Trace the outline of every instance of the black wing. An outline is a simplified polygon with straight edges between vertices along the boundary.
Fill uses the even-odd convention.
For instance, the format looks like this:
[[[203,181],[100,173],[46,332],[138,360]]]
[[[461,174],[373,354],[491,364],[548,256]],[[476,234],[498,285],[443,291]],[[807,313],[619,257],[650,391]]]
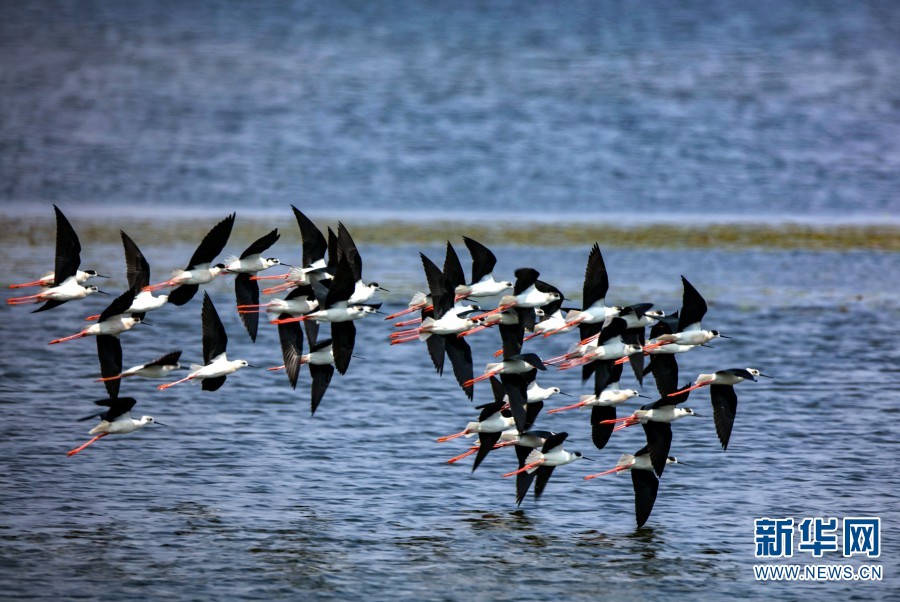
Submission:
[[[310,374],[312,379],[311,390],[311,415],[314,415],[328,387],[334,372],[334,366],[330,365],[324,365],[310,364]]]
[[[210,264],[222,251],[227,243],[231,233],[235,219],[236,214],[232,213],[213,227],[203,239],[195,251],[186,269],[189,270],[199,265]]]
[[[474,386],[470,384],[467,388],[464,384],[473,378],[473,358],[471,349],[469,345],[465,340],[454,335],[444,335],[436,338],[443,338],[445,342],[445,350],[451,362],[455,378],[469,399],[473,399],[474,391]],[[431,336],[428,341],[437,337]]]
[[[613,317],[604,321],[597,342],[598,345],[602,345],[615,337],[620,336],[624,333],[627,327],[627,323],[624,319],[617,317]]]
[[[168,295],[168,303],[169,303],[175,306],[182,306],[192,299],[199,289],[199,285],[195,284],[183,284],[170,291]]]
[[[519,506],[524,499],[535,477],[535,472],[529,473],[524,471],[516,475],[516,502]],[[518,468],[521,469],[525,464],[527,457],[533,448],[517,445],[515,447],[518,463]]]
[[[508,399],[510,408],[517,428],[519,432],[525,432],[529,427],[526,407],[527,403],[527,384],[525,379],[520,374],[501,374],[500,379],[502,383],[502,392]]]
[[[544,445],[541,451],[543,454],[547,454],[554,448],[563,444],[568,435],[567,432],[559,432],[552,435],[545,440]]]
[[[120,231],[122,241],[124,249],[126,265],[126,274],[130,289],[137,293],[150,284],[150,266],[146,259],[136,244],[124,231]]]
[[[538,401],[536,402],[528,403],[525,407],[526,411],[525,422],[524,426],[526,430],[530,430],[536,421],[538,416],[544,407],[544,401]]]
[[[518,295],[526,290],[535,284],[539,276],[539,272],[532,268],[519,268],[514,272],[516,279],[514,287],[514,295]]]
[[[334,276],[325,299],[325,308],[333,307],[337,302],[349,300],[355,289],[356,280],[353,275],[353,270],[347,258],[344,257],[339,260],[333,276]]]
[[[737,405],[737,397],[733,386],[729,385],[720,385],[712,384],[710,388],[711,401],[713,409],[714,419],[717,434],[723,449],[726,450],[730,437],[736,413]]]
[[[647,439],[647,448],[653,468],[657,476],[661,476],[665,468],[671,445],[672,435],[671,424],[666,422],[647,422],[642,425]]]
[[[586,309],[598,301],[605,299],[609,285],[608,275],[603,258],[597,243],[595,243],[592,248],[589,255],[585,271],[585,277],[583,287],[583,308]]]
[[[135,294],[134,290],[129,289],[120,295],[107,306],[99,316],[98,323],[118,315],[126,313],[131,306],[134,300]]]
[[[238,273],[235,278],[235,295],[238,308],[243,305],[255,305],[259,304],[259,289],[257,281],[251,279],[251,274],[245,273]],[[237,312],[248,333],[254,343],[258,334],[259,313],[254,312],[250,313]]]
[[[472,283],[476,283],[480,281],[485,277],[491,275],[496,264],[496,256],[486,247],[482,244],[470,238],[464,236],[463,239],[472,257]]]
[[[145,364],[144,367],[178,365],[182,351],[178,350],[166,354]]]
[[[105,378],[116,376],[120,374],[122,370],[122,351],[121,344],[118,337],[109,335],[100,335],[96,337],[97,349],[101,372],[101,376]],[[120,379],[103,381],[107,391],[111,399],[117,399],[121,382]]]
[[[338,233],[337,237],[339,248],[348,261],[352,269],[355,281],[362,280],[362,261],[356,245],[348,230],[343,224],[339,222],[338,227]]]
[[[554,468],[555,467],[541,466],[535,471],[536,475],[534,495],[537,500],[542,494],[553,472]]]
[[[61,284],[68,278],[76,275],[80,262],[80,256],[81,246],[76,233],[68,220],[55,204],[54,207],[57,227],[56,234],[56,248],[54,282],[55,287]]]
[[[602,450],[607,444],[610,438],[614,428],[615,424],[600,424],[600,421],[616,419],[616,409],[612,406],[595,406],[592,408],[590,421],[591,425],[591,433],[592,441],[598,450]]]
[[[450,339],[441,335],[433,335],[426,339],[426,346],[433,364],[439,376],[443,374],[446,341]]]
[[[110,408],[103,414],[103,419],[111,422],[117,418],[131,411],[136,403],[136,399],[129,397],[122,398],[113,398],[94,401],[97,406],[106,406]]]
[[[500,323],[498,327],[502,341],[503,357],[505,361],[521,353],[524,337],[524,328],[521,321],[517,320],[515,324],[506,324]]]
[[[204,363],[209,364],[213,359],[226,352],[227,342],[227,336],[223,325],[212,301],[206,292],[204,296],[201,314],[202,324],[202,340]],[[218,379],[206,379],[204,382],[204,390],[216,390],[214,389],[205,389],[206,381]]]
[[[636,523],[638,528],[642,527],[646,522],[650,515],[658,493],[659,480],[653,472],[648,470],[639,470],[631,469],[631,474],[635,498],[635,511]]]
[[[452,309],[455,299],[454,291],[444,273],[427,257],[420,252],[420,257],[423,265],[434,309],[433,316],[436,321],[442,318],[446,313]]]
[[[293,211],[298,225],[301,232],[303,266],[308,268],[317,261],[324,259],[327,251],[327,243],[325,238],[321,231],[315,226],[311,220],[295,207],[291,206]]]
[[[449,241],[448,240],[443,270],[443,274],[446,276],[451,292],[455,291],[455,287],[465,284],[465,275],[459,257]]]
[[[349,321],[347,322],[335,322],[331,324],[332,343],[335,367],[340,374],[345,374],[349,366],[351,359],[355,343],[356,329],[354,323]]]
[[[51,299],[46,302],[40,307],[32,311],[31,313],[36,313],[52,309],[61,305],[68,301],[63,301],[55,300]]]
[[[678,326],[678,332],[683,332],[689,325],[700,323],[702,319],[707,311],[707,305],[704,299],[688,280],[682,276],[683,286],[684,289],[682,307],[680,311]]]
[[[279,338],[286,372],[292,388],[296,388],[301,362],[301,358],[303,351],[303,335],[300,323],[296,322],[291,322],[278,325]],[[290,317],[289,314],[280,314],[279,319]]]
[[[253,242],[250,246],[245,249],[239,259],[244,259],[256,255],[260,255],[274,244],[280,237],[277,229],[274,230]]]
[[[475,471],[487,455],[494,447],[501,437],[501,432],[495,432],[493,433],[479,433],[479,447],[473,464],[472,471],[473,473]]]
[[[216,391],[224,384],[226,380],[226,376],[218,376],[220,377],[209,378],[203,379],[201,386],[202,390],[207,391]]]
[[[664,397],[678,390],[678,368],[677,361],[673,354],[654,354],[647,368],[653,374],[659,394]]]

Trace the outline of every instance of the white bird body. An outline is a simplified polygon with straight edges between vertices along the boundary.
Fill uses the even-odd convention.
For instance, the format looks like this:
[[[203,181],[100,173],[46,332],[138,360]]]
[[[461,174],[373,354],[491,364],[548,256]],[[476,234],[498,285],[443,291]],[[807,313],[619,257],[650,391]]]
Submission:
[[[173,364],[171,365],[157,365],[151,366],[141,365],[132,367],[122,372],[121,378],[132,376],[140,376],[146,378],[164,378],[172,371],[178,368],[178,364]]]
[[[576,325],[567,322],[568,316],[563,314],[562,310],[558,309],[548,317],[535,325],[533,332],[535,335],[546,334],[554,334],[571,331]]]
[[[241,258],[231,257],[226,261],[225,270],[231,273],[255,273],[282,264],[277,258],[264,258],[259,253],[242,259]]]
[[[465,429],[465,437],[471,437],[478,433],[493,433],[506,431],[515,426],[515,422],[513,418],[504,416],[499,412],[497,412],[485,420],[469,422]]]
[[[485,370],[485,374],[520,374],[528,372],[535,369],[533,365],[523,360],[515,359],[517,360],[507,360],[502,362],[490,363],[487,364]]]
[[[359,280],[355,283],[353,292],[347,301],[348,305],[360,304],[365,303],[372,299],[376,291],[379,288],[377,284],[373,283],[366,283],[361,280]]]
[[[272,299],[266,306],[266,313],[288,314],[294,316],[306,314],[319,309],[319,301],[305,296],[292,299]]]
[[[64,282],[57,286],[43,289],[39,294],[35,296],[36,300],[41,301],[51,300],[58,301],[66,301],[80,299],[84,298],[90,294],[98,291],[97,287],[93,286],[84,287],[78,282],[77,277],[69,277]]]
[[[623,358],[642,351],[642,346],[634,344],[625,344],[620,337],[614,337],[602,345],[589,344],[582,354],[581,359],[584,363],[599,360],[611,360]]]
[[[666,355],[684,353],[693,350],[700,345],[671,343],[662,345],[658,339],[652,339],[644,349],[645,354],[649,354],[654,355],[659,354]],[[660,344],[662,346],[653,346]]]
[[[628,312],[623,316],[619,316],[626,320],[626,329],[644,328],[645,327],[654,325],[659,318],[665,317],[665,312],[658,310],[647,310],[638,318],[633,312]]]
[[[620,314],[623,308],[618,306],[605,306],[605,299],[600,299],[585,309],[580,311],[574,310],[569,312],[567,319],[567,324],[573,326],[580,323],[590,324],[603,323],[605,320],[616,317]]]
[[[362,305],[350,305],[345,301],[341,301],[336,303],[331,307],[306,314],[305,318],[320,322],[343,322],[359,320],[376,311],[373,307]]]
[[[208,263],[195,266],[190,270],[177,270],[173,273],[171,279],[165,284],[168,286],[178,286],[187,284],[194,285],[205,284],[211,281],[225,270],[224,264],[217,264],[212,266]]]
[[[126,413],[111,421],[103,420],[89,431],[90,436],[100,433],[113,434],[127,434],[137,430],[146,425],[155,422],[152,416],[142,416],[141,420],[136,420],[131,417],[130,413]]]
[[[662,407],[645,410],[635,410],[632,417],[636,422],[644,423],[649,422],[665,422],[670,423],[686,416],[694,416],[695,414],[693,410],[689,408],[683,408],[672,405],[667,405]]]
[[[334,364],[333,348],[330,344],[320,349],[307,354],[301,355],[300,364],[327,365]]]
[[[504,281],[496,281],[492,274],[488,274],[475,283],[468,285],[461,285],[456,287],[454,293],[459,297],[486,297],[499,295],[503,293],[514,286],[512,282]]]
[[[424,320],[418,330],[419,340],[424,340],[433,334],[441,335],[458,334],[469,330],[478,326],[478,322],[463,318],[457,314],[452,312],[448,312],[438,320],[429,317]]]
[[[244,360],[228,360],[225,352],[214,358],[209,364],[203,365],[191,364],[191,373],[188,375],[187,380],[214,378],[226,376],[235,372],[241,368],[250,365]]]
[[[526,391],[526,403],[535,403],[547,400],[554,395],[561,392],[558,387],[549,387],[545,388],[538,385],[536,380],[532,380],[528,385]]]
[[[695,385],[712,385],[712,384],[733,386],[747,379],[752,377],[761,376],[760,371],[752,368],[745,369],[751,375],[747,377],[728,371],[720,371],[713,374],[700,374],[695,381]]]
[[[720,336],[719,332],[714,330],[704,330],[700,329],[699,323],[687,327],[684,331],[672,334],[662,334],[655,340],[660,343],[688,345],[703,345]]]
[[[154,297],[150,291],[140,291],[135,297],[133,302],[126,313],[137,313],[141,314],[157,310],[166,304],[168,300],[168,295],[161,295]]]
[[[531,473],[537,470],[540,466],[547,467],[553,467],[565,465],[574,462],[582,457],[580,453],[567,452],[560,445],[545,453],[537,449],[530,452],[525,461],[525,465],[540,464],[529,468],[525,472]]]

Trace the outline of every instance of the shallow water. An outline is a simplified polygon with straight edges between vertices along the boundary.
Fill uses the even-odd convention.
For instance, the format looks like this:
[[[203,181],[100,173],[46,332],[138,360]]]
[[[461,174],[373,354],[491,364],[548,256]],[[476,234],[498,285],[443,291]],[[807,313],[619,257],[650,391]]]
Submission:
[[[840,598],[886,598],[895,590],[900,481],[888,466],[897,450],[897,427],[882,416],[897,409],[892,341],[899,335],[898,266],[894,254],[873,252],[672,251],[609,249],[604,253],[611,276],[610,302],[651,301],[672,312],[680,304],[680,274],[686,275],[710,302],[705,324],[735,337],[680,357],[682,379],[721,367],[753,365],[776,378],[738,386],[740,409],[727,454],[718,447],[705,391],[693,394],[690,405],[706,416],[677,423],[672,453],[692,465],[668,467],[647,527],[635,531],[630,478],[626,476],[583,481],[582,476],[612,466],[620,454],[642,447],[642,431],[618,432],[604,451],[592,450],[585,411],[542,417],[539,425],[571,433],[568,447],[595,458],[557,469],[543,499],[515,505],[513,483],[499,476],[514,464],[513,454],[499,449],[472,475],[467,461],[450,467],[445,460],[466,448],[460,441],[437,444],[434,438],[460,429],[475,413],[449,376],[437,377],[421,344],[387,346],[390,325],[376,316],[358,323],[357,356],[345,377],[336,375],[315,417],[310,418],[307,372],[294,392],[282,374],[244,368],[214,394],[186,384],[158,393],[153,380],[125,380],[121,394],[138,397],[135,414],[151,414],[168,425],[105,439],[71,459],[64,452],[87,438],[90,423],[75,422],[101,396],[94,342],[85,339],[47,348],[46,340],[76,331],[83,316],[101,309],[107,301],[97,296],[41,314],[3,305],[0,403],[3,407],[0,531],[7,596],[85,598],[292,598],[306,594],[317,599],[546,597],[562,591],[567,599],[679,596],[709,600],[730,596],[794,599],[823,591]],[[758,584],[753,581],[753,519],[764,516],[881,516],[884,583]],[[122,338],[126,365],[138,363],[182,347],[185,361],[200,360],[199,296],[183,308],[164,307]],[[396,311],[423,285],[417,251],[439,259],[442,246],[380,246],[359,241],[366,275],[391,290],[384,311]],[[578,249],[496,247],[499,274],[530,264],[577,302],[588,245]],[[251,344],[236,316],[230,283],[222,279],[209,289],[229,335],[229,355],[264,367],[282,363],[275,328],[263,322],[257,344]],[[159,244],[134,236],[150,262],[155,282],[192,252],[193,243]],[[114,292],[125,285],[118,246],[85,244],[83,266],[101,266],[114,277],[102,287]],[[2,253],[20,260],[10,282],[39,273],[53,252],[47,247],[23,248],[4,243]],[[539,381],[576,395],[585,391],[577,373],[550,369]],[[500,338],[490,330],[473,339],[476,369],[488,361]],[[564,335],[527,344],[543,357],[559,354],[572,341]],[[272,255],[296,261],[300,247],[278,242]],[[476,403],[489,401],[487,385],[476,387]],[[225,252],[237,252],[251,241],[234,239]],[[844,562],[836,553],[820,562]],[[796,552],[794,562],[814,562]],[[649,376],[643,391],[656,390]]]
[[[494,451],[473,475],[467,462],[446,465],[466,444],[433,440],[462,428],[475,412],[449,376],[437,377],[422,344],[387,346],[390,325],[376,316],[358,324],[357,355],[345,377],[336,375],[315,418],[309,416],[308,372],[295,392],[281,374],[245,368],[212,394],[186,383],[160,393],[156,381],[128,380],[121,393],[138,398],[135,414],[151,414],[168,425],[105,439],[71,459],[63,453],[87,439],[92,400],[103,396],[93,340],[47,347],[48,340],[72,333],[110,301],[99,295],[36,315],[24,307],[0,306],[0,581],[4,599],[554,599],[897,599],[900,476],[896,472],[900,266],[897,262],[900,176],[899,13],[892,2],[640,3],[523,3],[287,2],[269,6],[157,1],[7,3],[0,24],[0,232],[1,285],[32,279],[53,266],[51,202],[61,206],[82,238],[82,264],[113,276],[100,287],[114,293],[125,287],[119,229],[129,232],[150,260],[154,282],[183,266],[204,230],[233,210],[239,219],[225,254],[235,254],[274,226],[284,235],[271,253],[293,264],[300,261],[299,236],[288,206],[293,203],[325,225],[347,222],[362,252],[366,277],[387,287],[384,311],[397,311],[424,284],[419,251],[440,262],[448,238],[465,258],[461,235],[483,236],[498,256],[498,276],[532,265],[578,305],[587,251],[599,241],[610,271],[612,303],[652,302],[668,312],[679,308],[683,273],[710,302],[705,324],[733,337],[679,358],[683,380],[720,368],[751,365],[776,378],[738,386],[739,410],[728,451],[720,451],[704,390],[689,401],[704,417],[677,422],[672,453],[692,465],[667,468],[648,525],[635,531],[630,478],[582,479],[643,446],[643,432],[627,429],[599,453],[590,442],[586,411],[542,417],[540,425],[571,433],[567,447],[594,458],[557,469],[543,499],[515,506],[509,450]],[[882,557],[846,561],[884,566],[883,583],[756,583],[754,552],[754,518],[879,516],[882,520]],[[129,367],[181,347],[185,363],[201,359],[200,301],[162,309],[121,339]],[[229,354],[265,367],[282,363],[275,328],[263,323],[253,345],[236,316],[230,282],[224,278],[208,288],[229,333]],[[576,395],[586,391],[575,372],[550,370],[539,381]],[[490,330],[473,339],[476,369],[488,361],[500,338]],[[543,358],[562,353],[572,340],[563,336],[528,343]],[[796,551],[792,563],[844,563],[837,553],[819,560]],[[490,400],[487,385],[476,390],[476,404]],[[535,236],[548,220],[556,234]]]

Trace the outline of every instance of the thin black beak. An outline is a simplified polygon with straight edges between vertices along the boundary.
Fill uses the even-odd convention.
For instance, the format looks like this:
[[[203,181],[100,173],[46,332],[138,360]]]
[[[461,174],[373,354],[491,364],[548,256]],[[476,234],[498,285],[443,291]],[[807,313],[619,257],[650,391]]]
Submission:
[[[689,463],[678,460],[678,462],[677,463],[681,465],[690,466],[692,467],[693,465]]]
[[[768,378],[773,378],[772,376],[766,375],[761,373],[757,375],[763,377]]]
[[[637,396],[641,398],[650,399],[654,399],[651,397],[639,394]]]
[[[379,290],[385,292],[390,292],[389,290],[379,286],[380,287],[376,287],[378,291]]]
[[[139,323],[139,324],[149,326],[153,326],[153,324],[152,323],[148,323],[142,320]]]
[[[155,420],[154,419],[153,424],[154,424],[162,426],[169,426],[165,424]]]
[[[569,397],[574,397],[570,394],[566,393],[562,391],[559,391],[558,394],[561,395]]]
[[[247,367],[258,368],[260,367],[249,363],[248,362]]]
[[[94,275],[96,276],[95,277],[105,278],[109,278],[109,276],[103,275],[98,273]]]
[[[729,339],[734,338],[723,334],[719,334],[719,337]]]
[[[101,294],[108,295],[110,295],[110,293],[103,291],[98,289],[97,292]]]
[[[582,455],[581,457],[582,459],[594,462],[595,460],[592,458]]]

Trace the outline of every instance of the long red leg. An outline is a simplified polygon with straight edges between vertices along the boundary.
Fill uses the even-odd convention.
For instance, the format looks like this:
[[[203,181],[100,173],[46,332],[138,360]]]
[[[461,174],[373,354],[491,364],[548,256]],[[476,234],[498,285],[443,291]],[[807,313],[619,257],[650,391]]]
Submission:
[[[588,480],[609,474],[619,472],[631,468],[630,466],[618,466],[611,469],[602,472],[589,475],[585,476],[583,480]]]
[[[51,345],[69,341],[77,339],[86,336],[85,332],[81,332],[70,336],[52,340],[47,344]]]
[[[95,442],[109,434],[110,433],[101,433],[80,446],[67,452],[67,456],[71,456],[76,454]]]
[[[537,468],[545,462],[545,458],[541,458],[541,459],[535,462],[525,465],[521,468],[515,471],[510,472],[502,475],[504,478],[516,475],[534,468]]]

